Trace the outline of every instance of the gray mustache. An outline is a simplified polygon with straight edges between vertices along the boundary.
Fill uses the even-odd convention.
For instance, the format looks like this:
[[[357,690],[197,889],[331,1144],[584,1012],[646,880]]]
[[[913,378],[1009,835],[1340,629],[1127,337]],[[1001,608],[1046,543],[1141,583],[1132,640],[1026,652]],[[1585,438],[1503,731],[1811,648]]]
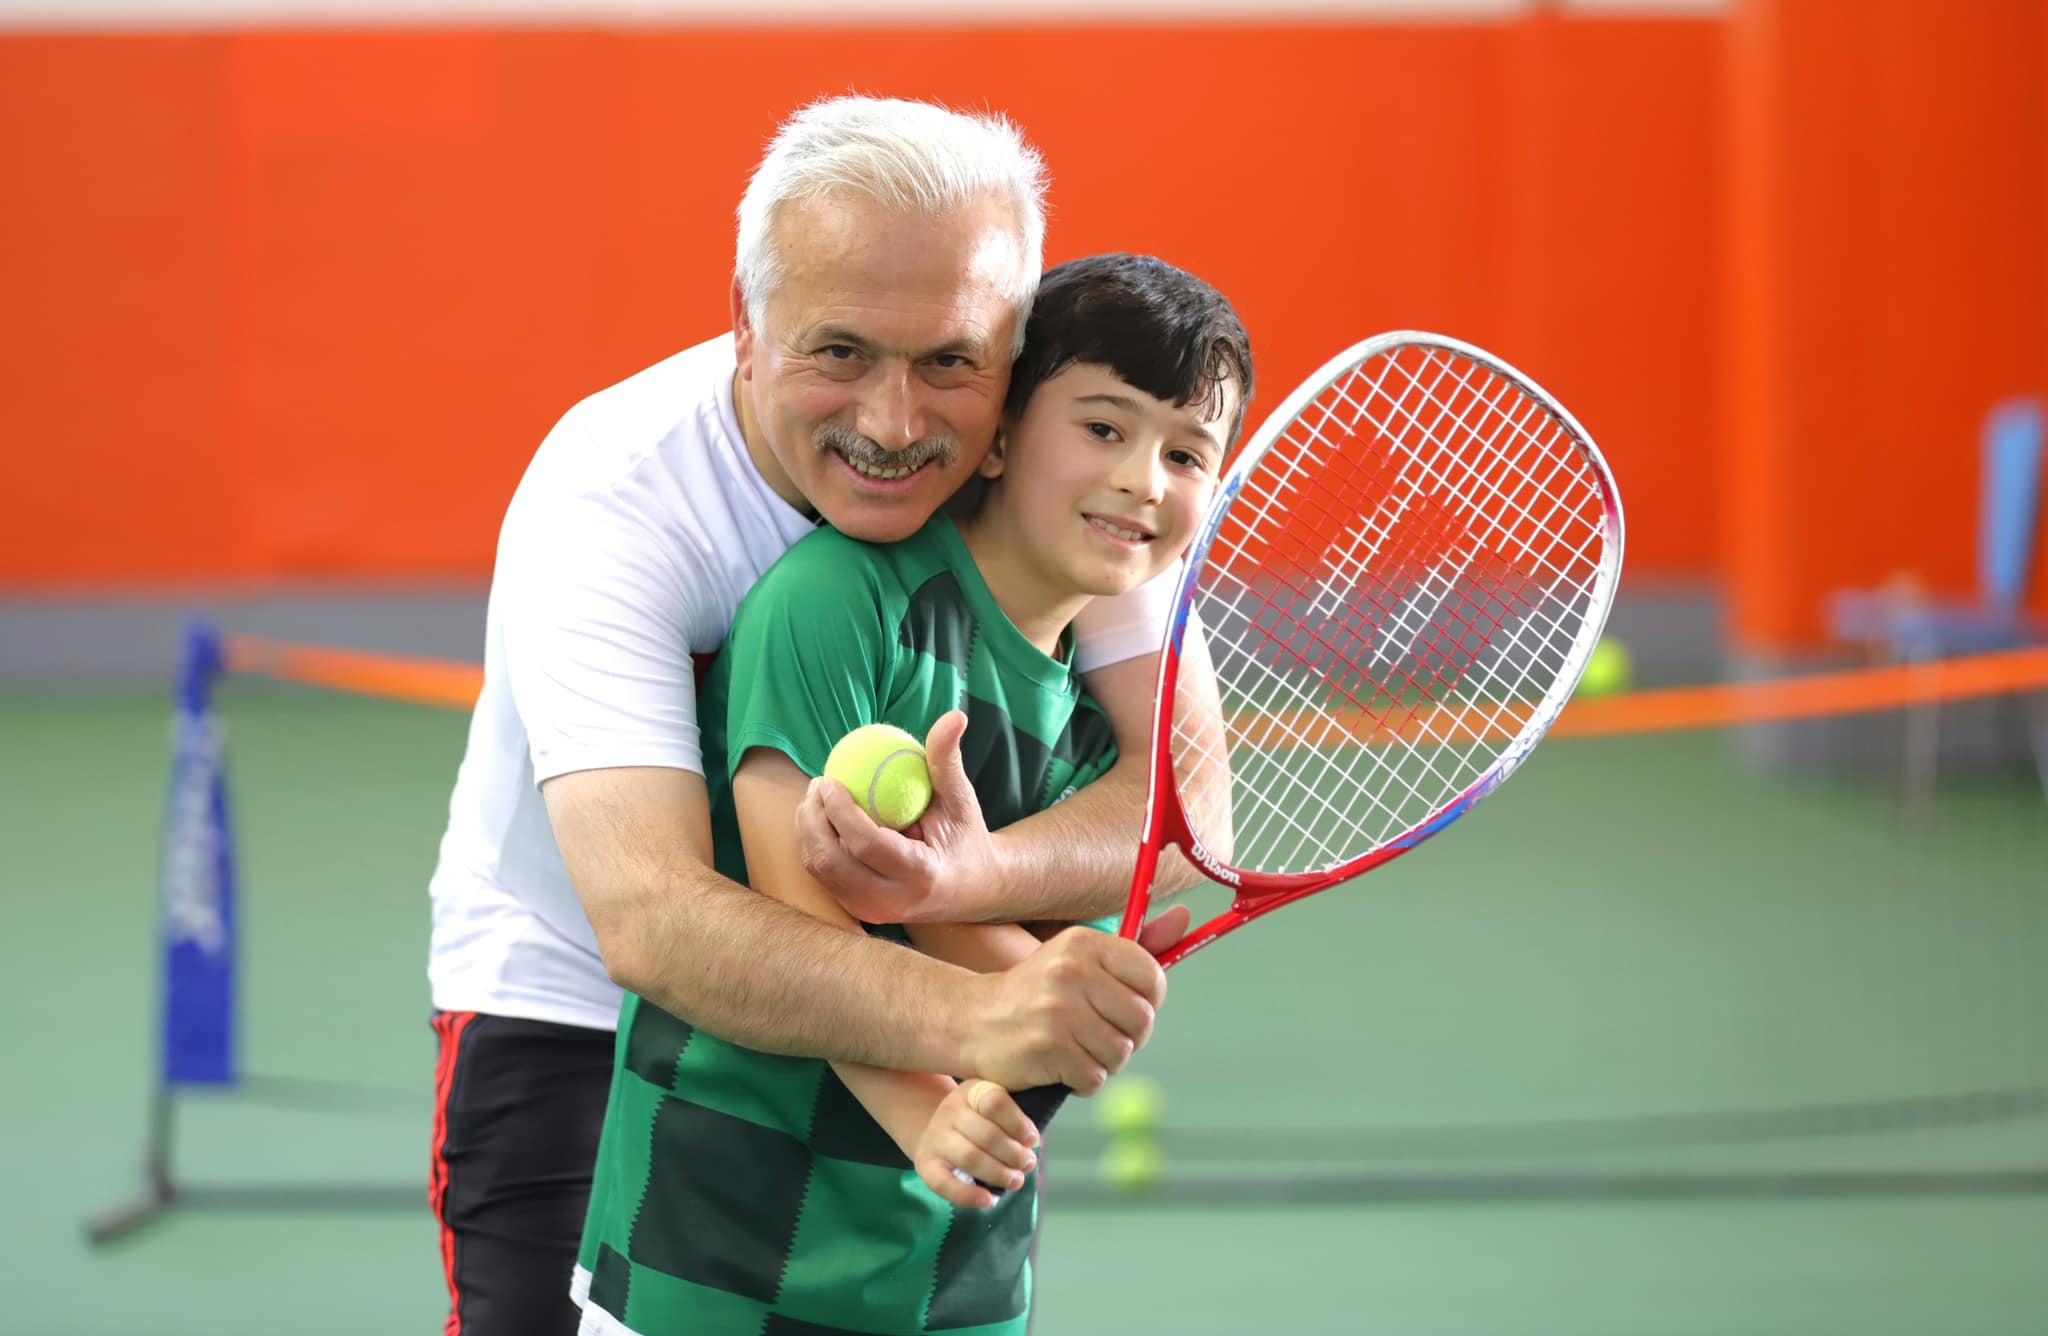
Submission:
[[[917,468],[935,460],[943,466],[951,465],[957,455],[957,446],[951,438],[940,436],[922,438],[901,449],[889,450],[850,428],[829,422],[820,425],[813,435],[820,449],[838,452],[854,464],[874,469]]]

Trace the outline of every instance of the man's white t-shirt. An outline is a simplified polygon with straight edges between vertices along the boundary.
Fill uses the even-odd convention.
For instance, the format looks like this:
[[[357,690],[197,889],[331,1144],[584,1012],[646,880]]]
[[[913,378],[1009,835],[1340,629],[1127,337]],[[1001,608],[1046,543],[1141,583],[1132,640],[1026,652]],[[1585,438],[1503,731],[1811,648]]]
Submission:
[[[563,417],[537,451],[511,501],[500,535],[487,615],[483,681],[431,885],[433,920],[429,972],[434,1007],[611,1029],[621,1004],[556,846],[538,784],[562,773],[626,765],[703,770],[696,714],[695,660],[722,647],[738,603],[757,578],[815,522],[779,498],[756,468],[744,443],[733,403],[734,345],[729,333],[691,348],[580,402]],[[1096,600],[1076,625],[1077,660],[1084,671],[1157,650],[1174,583],[1169,575],[1119,598]]]

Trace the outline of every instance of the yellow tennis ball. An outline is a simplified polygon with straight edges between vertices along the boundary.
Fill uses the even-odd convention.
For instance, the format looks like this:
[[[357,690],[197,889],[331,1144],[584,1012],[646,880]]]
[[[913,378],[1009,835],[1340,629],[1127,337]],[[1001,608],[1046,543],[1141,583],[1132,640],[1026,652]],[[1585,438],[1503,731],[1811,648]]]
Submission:
[[[1096,1098],[1096,1121],[1102,1129],[1113,1136],[1149,1135],[1158,1131],[1163,1120],[1164,1093],[1156,1083],[1143,1076],[1125,1075],[1113,1079]]]
[[[1121,1137],[1113,1140],[1103,1152],[1099,1166],[1102,1177],[1114,1190],[1122,1192],[1144,1192],[1156,1188],[1163,1179],[1165,1164],[1164,1154],[1154,1140],[1142,1137]]]
[[[888,724],[870,724],[851,731],[836,744],[827,758],[824,775],[846,786],[860,806],[878,823],[899,831],[920,819],[933,795],[924,746],[911,734]]]
[[[1624,643],[1612,636],[1604,636],[1593,648],[1574,695],[1579,698],[1590,698],[1615,694],[1629,690],[1632,678],[1632,658]]]

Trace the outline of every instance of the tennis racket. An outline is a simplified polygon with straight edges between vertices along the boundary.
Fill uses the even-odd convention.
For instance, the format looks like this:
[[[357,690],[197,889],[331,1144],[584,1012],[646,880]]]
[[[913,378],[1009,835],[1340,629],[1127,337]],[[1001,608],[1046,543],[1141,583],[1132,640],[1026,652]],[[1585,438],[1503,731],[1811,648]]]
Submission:
[[[1568,701],[1609,614],[1623,557],[1624,529],[1619,493],[1600,453],[1576,419],[1529,378],[1479,348],[1442,336],[1402,331],[1364,341],[1328,362],[1272,412],[1231,467],[1188,553],[1160,660],[1146,822],[1120,934],[1134,939],[1150,909],[1159,857],[1170,846],[1235,894],[1231,905],[1158,955],[1168,968],[1259,917],[1390,862],[1438,834],[1500,786],[1530,753]],[[1069,1091],[1056,1085],[1017,1093],[1023,1109],[1042,1129]]]

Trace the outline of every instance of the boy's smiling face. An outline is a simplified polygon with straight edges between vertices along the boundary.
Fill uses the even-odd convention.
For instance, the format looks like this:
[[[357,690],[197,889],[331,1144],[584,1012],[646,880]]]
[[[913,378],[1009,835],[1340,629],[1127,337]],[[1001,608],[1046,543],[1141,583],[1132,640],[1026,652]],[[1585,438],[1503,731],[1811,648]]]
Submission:
[[[1241,407],[1239,387],[1229,386],[1209,404],[1174,405],[1133,387],[1106,366],[1078,362],[1044,381],[1033,394],[1020,420],[1009,423],[979,471],[1001,483],[988,501],[1041,590],[1104,596],[1126,592],[1168,569],[1190,542],[1214,491]]]

